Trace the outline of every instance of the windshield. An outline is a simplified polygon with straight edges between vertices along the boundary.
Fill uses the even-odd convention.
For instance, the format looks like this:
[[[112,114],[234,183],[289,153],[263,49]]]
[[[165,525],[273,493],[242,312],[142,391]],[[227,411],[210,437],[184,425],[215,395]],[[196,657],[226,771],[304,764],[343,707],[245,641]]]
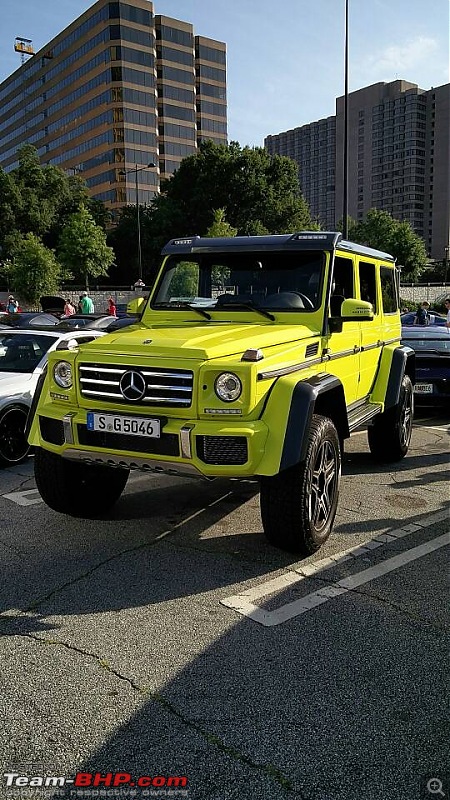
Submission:
[[[39,362],[55,340],[52,336],[40,336],[33,333],[13,334],[6,332],[0,332],[0,372],[8,372],[29,373],[33,372]]]
[[[201,308],[208,311],[253,311],[257,310],[307,312],[315,310],[320,306],[324,264],[324,254],[316,251],[306,252],[264,252],[257,253],[209,253],[175,256],[168,259],[151,304],[154,309],[172,309]],[[269,320],[273,316],[267,313]]]
[[[430,338],[410,338],[404,337],[404,341],[415,350],[420,351],[439,351],[443,353],[450,354],[450,334],[448,337]]]

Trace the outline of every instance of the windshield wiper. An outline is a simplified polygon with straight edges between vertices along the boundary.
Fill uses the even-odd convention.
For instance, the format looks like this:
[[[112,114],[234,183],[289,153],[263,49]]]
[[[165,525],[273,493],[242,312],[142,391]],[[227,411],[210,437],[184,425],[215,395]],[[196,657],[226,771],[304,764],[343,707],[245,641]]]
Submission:
[[[206,319],[211,320],[211,315],[205,311],[201,308],[193,305],[187,302],[181,301],[177,301],[172,303],[161,303],[155,304],[154,308],[187,308],[197,313]]]
[[[215,310],[222,311],[226,311],[228,307],[246,309],[254,311],[275,322],[276,317],[272,314],[259,306],[249,301],[245,302],[239,302],[241,301],[233,302],[231,301],[215,307]]]

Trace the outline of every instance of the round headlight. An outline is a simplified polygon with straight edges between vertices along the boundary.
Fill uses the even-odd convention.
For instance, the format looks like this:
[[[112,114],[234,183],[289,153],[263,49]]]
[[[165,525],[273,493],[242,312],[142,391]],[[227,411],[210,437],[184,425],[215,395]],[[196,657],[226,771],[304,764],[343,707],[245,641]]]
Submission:
[[[215,392],[219,399],[226,402],[232,402],[239,398],[242,392],[242,385],[240,380],[234,373],[222,373],[217,378],[215,382]]]
[[[72,367],[70,363],[66,361],[60,361],[56,363],[53,369],[53,373],[55,382],[62,388],[66,389],[71,388],[73,383],[72,376]]]

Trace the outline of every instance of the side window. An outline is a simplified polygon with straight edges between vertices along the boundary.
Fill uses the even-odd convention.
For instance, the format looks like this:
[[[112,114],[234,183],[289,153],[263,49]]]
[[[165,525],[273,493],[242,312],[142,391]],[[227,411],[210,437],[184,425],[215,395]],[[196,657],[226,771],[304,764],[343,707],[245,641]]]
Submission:
[[[377,313],[376,275],[376,269],[375,264],[367,262],[361,261],[359,263],[359,271],[360,293],[361,300],[367,301],[372,303],[375,313]]]
[[[355,297],[354,289],[353,260],[337,256],[336,255],[334,263],[333,281],[332,295],[340,295],[344,297],[344,299]]]
[[[395,313],[398,309],[398,297],[395,271],[394,269],[382,266],[380,270],[382,296],[383,312],[386,313]]]
[[[353,263],[352,259],[336,256],[334,262],[333,280],[330,301],[330,312],[332,316],[336,316],[340,315],[341,304],[345,299],[355,297],[354,284]]]

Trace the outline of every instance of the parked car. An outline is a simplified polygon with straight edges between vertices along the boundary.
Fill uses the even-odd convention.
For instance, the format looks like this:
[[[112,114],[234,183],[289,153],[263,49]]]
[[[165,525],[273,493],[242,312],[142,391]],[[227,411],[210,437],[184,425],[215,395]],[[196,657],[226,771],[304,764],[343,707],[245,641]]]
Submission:
[[[58,317],[52,314],[40,312],[23,312],[19,313],[5,313],[0,315],[0,329],[9,328],[20,328],[20,329],[33,327],[52,326],[56,325],[59,321]]]
[[[113,318],[111,324],[108,326],[107,331],[109,333],[118,330],[122,328],[127,327],[140,322],[140,316],[126,315],[128,316],[117,317],[119,318]]]
[[[428,326],[406,326],[402,328],[402,343],[414,349],[416,356],[416,382],[414,388],[415,401],[419,405],[450,405],[450,329],[441,326],[430,325]]]
[[[7,465],[19,464],[28,454],[30,449],[25,436],[25,424],[36,386],[47,362],[48,354],[57,349],[76,349],[77,345],[103,335],[100,331],[81,331],[71,332],[52,330],[39,330],[4,328],[0,333],[0,463]]]
[[[430,318],[429,325],[437,325],[441,326],[445,325],[446,320],[445,316],[439,313],[435,312],[429,312]],[[401,322],[402,326],[411,326],[415,324],[416,312],[415,311],[411,312],[407,312],[401,315]]]
[[[49,313],[60,318],[64,314],[65,300],[64,298],[57,296],[40,296],[40,302],[43,312]]]
[[[110,315],[91,313],[93,314],[76,314],[62,318],[58,323],[57,327],[62,330],[66,329],[91,329],[106,330],[116,318]]]

